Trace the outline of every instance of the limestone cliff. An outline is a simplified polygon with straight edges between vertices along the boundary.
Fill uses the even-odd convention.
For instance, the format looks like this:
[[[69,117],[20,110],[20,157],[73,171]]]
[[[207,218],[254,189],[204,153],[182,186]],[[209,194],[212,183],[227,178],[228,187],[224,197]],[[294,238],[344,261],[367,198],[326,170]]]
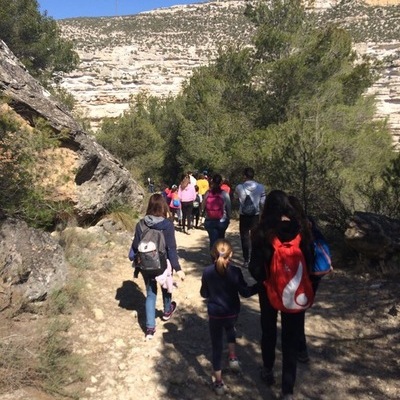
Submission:
[[[144,90],[159,97],[178,93],[183,82],[191,75],[194,68],[207,64],[216,56],[218,47],[231,42],[249,43],[253,29],[243,14],[246,1],[241,0],[231,1],[226,0],[166,8],[131,16],[103,18],[85,18],[61,20],[60,24],[64,36],[74,41],[75,47],[81,58],[81,64],[77,70],[61,78],[61,84],[75,96],[81,109],[92,123],[92,128],[96,129],[103,117],[117,116],[127,109],[130,97]],[[365,3],[359,1],[311,0],[307,2],[309,9],[319,11],[320,23],[335,22],[349,29],[355,39],[355,49],[360,55],[369,54],[383,60],[390,58],[383,75],[370,91],[376,94],[378,102],[377,117],[387,117],[394,136],[394,141],[398,144],[400,132],[400,104],[398,100],[400,89],[399,57],[400,25],[400,0],[370,0]]]

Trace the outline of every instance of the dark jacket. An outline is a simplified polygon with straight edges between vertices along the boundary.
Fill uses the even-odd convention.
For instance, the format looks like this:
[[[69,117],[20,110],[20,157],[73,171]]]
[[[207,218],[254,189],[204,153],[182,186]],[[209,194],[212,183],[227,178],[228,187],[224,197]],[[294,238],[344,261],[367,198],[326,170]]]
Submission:
[[[220,275],[217,271],[216,266],[213,264],[204,269],[202,277],[202,283],[200,291],[201,296],[207,299],[208,316],[220,318],[234,317],[238,315],[240,311],[240,301],[239,294],[246,298],[251,296],[257,293],[257,284],[249,287],[244,278],[241,270],[237,267],[229,264],[224,275]]]
[[[265,233],[262,229],[257,228],[254,232],[252,238],[251,256],[249,264],[249,271],[252,277],[259,283],[263,282],[267,277],[267,271],[266,266],[269,267],[274,250],[272,245],[268,240]],[[300,227],[296,220],[289,221],[281,221],[275,230],[277,238],[282,242],[292,241],[300,232]],[[313,263],[313,249],[312,244],[307,244],[302,241],[300,247],[304,255],[308,271],[311,271],[311,267]]]
[[[164,235],[167,253],[167,257],[169,260],[173,269],[177,271],[181,270],[177,253],[177,248],[175,234],[175,229],[172,221],[168,219],[161,217],[157,217],[149,215],[144,216],[144,222],[149,228],[154,229],[161,230]],[[138,247],[141,239],[142,233],[140,223],[137,223],[135,230],[134,238],[131,247],[129,254],[129,259],[133,262],[138,251]]]

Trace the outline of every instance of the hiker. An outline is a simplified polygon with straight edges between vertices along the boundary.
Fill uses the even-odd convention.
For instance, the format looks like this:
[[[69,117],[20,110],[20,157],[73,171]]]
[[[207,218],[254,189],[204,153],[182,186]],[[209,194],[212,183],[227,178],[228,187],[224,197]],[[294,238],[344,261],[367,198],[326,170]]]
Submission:
[[[181,202],[182,216],[182,231],[188,235],[190,235],[190,230],[192,226],[192,216],[193,202],[196,198],[196,193],[194,185],[190,181],[190,175],[183,175],[181,182],[178,188],[178,195]]]
[[[303,207],[300,201],[297,197],[293,196],[289,196],[289,200],[294,209],[295,209],[297,218],[302,229],[304,231],[311,229],[312,239],[314,242],[317,237],[323,237],[322,233],[320,232],[312,218],[308,217],[305,212]],[[305,333],[305,327],[303,323],[303,325],[299,343],[298,352],[297,358],[298,362],[305,363],[309,363],[309,357],[306,338]],[[311,273],[310,278],[315,297],[318,288],[323,275],[318,275]]]
[[[228,345],[229,356],[228,360],[229,368],[233,371],[240,372],[240,365],[236,353],[236,336],[235,327],[240,310],[240,301],[239,294],[244,297],[249,297],[257,293],[257,283],[249,287],[244,278],[241,269],[231,264],[231,259],[233,255],[232,247],[229,241],[225,239],[219,239],[214,244],[211,250],[211,255],[215,263],[205,268],[203,272],[200,293],[202,297],[207,299],[207,308],[209,320],[209,330],[211,339],[212,351],[212,361],[214,380],[213,386],[215,391],[218,395],[222,395],[225,391],[225,386],[222,377],[222,371],[221,367],[222,361],[224,331],[225,331]]]
[[[175,231],[173,223],[168,217],[168,206],[161,194],[156,193],[151,196],[149,200],[145,217],[140,221],[144,221],[145,227],[162,231],[165,241],[166,255],[172,269],[171,274],[175,271],[180,279],[184,280],[185,276],[184,272],[181,268],[178,257],[175,235]],[[156,320],[155,322],[157,289],[158,285],[156,277],[142,273],[146,288],[146,300],[145,304],[146,314],[146,340],[152,339],[156,330]],[[177,306],[175,301],[172,301],[172,294],[169,288],[162,287],[163,307],[163,311],[162,320],[165,321],[169,320],[175,311]],[[143,231],[142,231],[140,222],[136,225],[134,237],[129,255],[129,259],[137,265],[137,254]],[[136,266],[134,276],[137,277],[139,271]]]
[[[215,174],[212,179],[210,188],[203,197],[202,210],[202,216],[204,216],[204,227],[208,233],[209,239],[209,247],[212,248],[217,239],[223,239],[225,236],[225,232],[229,225],[231,214],[231,203],[229,195],[221,189],[222,177],[220,174]]]
[[[296,213],[284,191],[274,190],[268,194],[261,216],[260,221],[252,233],[252,249],[249,267],[249,271],[252,276],[259,284],[259,299],[261,314],[261,329],[262,333],[261,346],[263,364],[262,377],[265,383],[270,386],[276,383],[273,370],[275,359],[275,350],[277,338],[277,320],[278,310],[271,305],[271,299],[263,284],[271,278],[271,269],[273,257],[275,251],[272,244],[277,239],[282,242],[288,242],[300,236],[300,248],[307,274],[313,262],[313,256],[312,237],[309,229],[303,230],[298,222]],[[298,310],[294,312],[281,312],[282,362],[282,397],[286,400],[293,399],[293,393],[296,376],[298,347],[304,323],[305,310]],[[311,293],[312,291],[311,284],[308,280]],[[285,269],[282,265],[281,271]]]
[[[178,226],[182,226],[181,202],[179,198],[178,191],[178,186],[174,184],[173,184],[169,193],[167,198],[169,199],[169,208],[171,216],[171,221],[175,222],[175,215],[178,221]]]
[[[266,193],[264,185],[259,183],[254,180],[255,173],[253,168],[248,167],[243,170],[244,182],[236,186],[234,194],[234,197],[239,200],[239,228],[241,243],[243,258],[243,268],[248,268],[248,265],[250,257],[251,241],[250,236],[251,230],[258,224],[259,218],[260,210],[264,204]]]
[[[199,188],[199,194],[202,196],[206,195],[205,194],[209,189],[209,183],[208,179],[205,178],[204,174],[200,174],[198,179],[197,180],[197,185]]]
[[[193,200],[192,219],[192,227],[197,228],[199,227],[200,212],[202,201],[202,197],[199,193],[199,189],[198,185],[195,185],[196,197],[194,201]]]

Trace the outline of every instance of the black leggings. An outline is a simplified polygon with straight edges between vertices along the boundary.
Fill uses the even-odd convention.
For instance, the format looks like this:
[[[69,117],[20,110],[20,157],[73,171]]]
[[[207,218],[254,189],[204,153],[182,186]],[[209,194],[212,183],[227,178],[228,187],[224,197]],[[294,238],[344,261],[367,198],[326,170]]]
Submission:
[[[289,313],[281,312],[281,331],[282,353],[282,394],[293,394],[293,391],[296,378],[297,366],[297,355],[300,339],[304,325],[304,321],[305,311],[297,313]],[[259,289],[259,297],[261,313],[261,325],[262,331],[261,346],[263,363],[265,368],[269,370],[273,369],[275,361],[275,351],[277,339],[277,319],[278,311],[273,308],[269,302],[264,286]]]
[[[236,343],[236,334],[235,325],[238,317],[230,317],[228,318],[209,318],[209,328],[211,340],[212,348],[212,362],[213,370],[217,371],[221,370],[221,364],[223,349],[223,334],[225,330],[228,343]]]
[[[186,220],[187,222],[187,229],[189,230],[191,227],[192,221],[192,217],[193,201],[187,202],[182,202],[184,201],[181,202],[182,208],[182,227],[184,231],[186,226]]]

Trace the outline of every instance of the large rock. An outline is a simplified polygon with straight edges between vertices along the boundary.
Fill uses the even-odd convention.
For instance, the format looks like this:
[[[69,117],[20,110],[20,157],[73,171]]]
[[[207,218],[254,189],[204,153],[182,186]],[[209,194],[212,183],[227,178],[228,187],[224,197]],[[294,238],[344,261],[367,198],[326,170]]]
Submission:
[[[83,131],[80,126],[74,119],[62,106],[52,99],[49,93],[28,73],[24,67],[12,53],[4,42],[0,41],[0,93],[9,99],[8,105],[28,123],[33,126],[37,117],[42,117],[47,121],[56,134],[67,132],[67,136],[61,139],[61,147],[54,150],[57,156],[52,158],[53,162],[43,163],[42,168],[47,168],[43,184],[51,185],[54,193],[53,200],[63,200],[73,204],[76,215],[80,221],[91,220],[104,214],[111,205],[117,202],[131,205],[139,210],[143,201],[144,189],[132,179],[128,170],[114,157],[96,142],[94,138]],[[57,174],[67,176],[69,184],[63,185],[53,176]]]
[[[0,312],[9,307],[19,307],[27,303],[45,300],[51,291],[61,288],[65,284],[67,277],[67,268],[62,247],[47,233],[29,227],[25,222],[14,219],[5,219],[0,222]]]
[[[400,220],[387,217],[382,215],[366,212],[355,212],[353,216],[349,219],[347,228],[345,232],[345,237],[346,243],[364,257],[370,260],[384,264],[394,256],[400,254]]]

